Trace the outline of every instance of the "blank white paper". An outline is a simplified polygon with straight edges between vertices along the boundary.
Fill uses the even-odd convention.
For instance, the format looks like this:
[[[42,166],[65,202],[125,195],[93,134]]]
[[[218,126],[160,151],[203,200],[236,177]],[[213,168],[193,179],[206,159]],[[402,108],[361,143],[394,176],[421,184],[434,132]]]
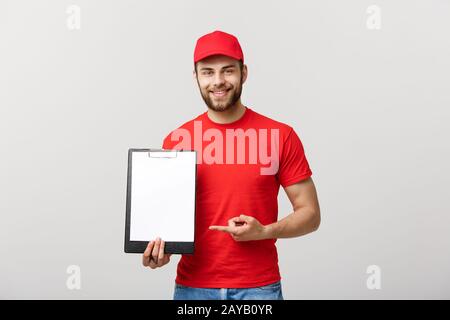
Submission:
[[[159,236],[163,241],[185,241],[194,242],[195,204],[195,177],[196,153],[191,151],[152,151],[150,157],[148,152],[132,152],[131,190],[130,241],[150,241]]]

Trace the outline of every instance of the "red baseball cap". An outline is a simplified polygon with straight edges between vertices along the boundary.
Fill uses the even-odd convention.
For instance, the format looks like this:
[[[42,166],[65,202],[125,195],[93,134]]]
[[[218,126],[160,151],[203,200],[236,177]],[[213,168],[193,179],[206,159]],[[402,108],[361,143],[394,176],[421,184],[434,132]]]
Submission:
[[[242,50],[238,40],[235,36],[218,30],[214,31],[214,32],[204,35],[197,40],[196,46],[194,52],[194,64],[198,61],[210,56],[220,54],[228,56],[237,60],[242,60],[244,63],[244,58]]]

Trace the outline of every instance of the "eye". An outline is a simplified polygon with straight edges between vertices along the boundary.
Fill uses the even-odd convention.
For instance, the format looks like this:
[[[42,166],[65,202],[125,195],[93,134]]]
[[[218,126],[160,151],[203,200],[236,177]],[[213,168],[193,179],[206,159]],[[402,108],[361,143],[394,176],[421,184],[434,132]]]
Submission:
[[[235,71],[232,69],[226,69],[225,73],[230,74],[231,74]]]
[[[202,74],[207,76],[212,75],[213,71],[212,73],[212,70],[206,70],[202,72]]]

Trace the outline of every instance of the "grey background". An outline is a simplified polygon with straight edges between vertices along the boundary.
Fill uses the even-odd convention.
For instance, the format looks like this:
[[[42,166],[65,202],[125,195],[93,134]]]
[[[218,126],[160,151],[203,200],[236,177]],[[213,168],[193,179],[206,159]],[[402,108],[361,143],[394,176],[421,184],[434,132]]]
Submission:
[[[140,256],[123,254],[127,150],[131,147],[160,147],[166,133],[206,110],[192,76],[192,56],[196,39],[203,34],[219,29],[235,34],[241,42],[250,73],[241,98],[244,104],[265,115],[293,126],[301,138],[313,172],[322,211],[322,223],[318,232],[302,237],[277,241],[285,299],[339,299],[450,298],[449,138],[450,2],[445,0],[401,1],[229,1],[225,2],[197,1],[3,1],[0,6],[0,298],[118,299],[171,299],[178,257],[174,256],[169,266],[156,270],[142,268]],[[68,30],[66,9],[71,3],[81,7],[81,30]],[[366,269],[370,264],[381,267],[381,290],[368,290]],[[381,9],[381,30],[369,30],[366,26],[368,5],[378,5]],[[78,265],[81,269],[81,290],[69,290],[66,286],[68,265]],[[280,218],[292,212],[290,203],[281,187],[279,197]]]

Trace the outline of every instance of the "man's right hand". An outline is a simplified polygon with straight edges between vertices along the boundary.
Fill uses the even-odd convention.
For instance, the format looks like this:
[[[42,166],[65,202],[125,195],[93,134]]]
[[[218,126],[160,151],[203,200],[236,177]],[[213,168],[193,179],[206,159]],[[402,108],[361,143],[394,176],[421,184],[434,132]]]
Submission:
[[[143,255],[143,267],[149,267],[153,269],[166,265],[170,260],[171,254],[164,254],[164,250],[165,242],[158,237],[154,240],[150,241]]]

